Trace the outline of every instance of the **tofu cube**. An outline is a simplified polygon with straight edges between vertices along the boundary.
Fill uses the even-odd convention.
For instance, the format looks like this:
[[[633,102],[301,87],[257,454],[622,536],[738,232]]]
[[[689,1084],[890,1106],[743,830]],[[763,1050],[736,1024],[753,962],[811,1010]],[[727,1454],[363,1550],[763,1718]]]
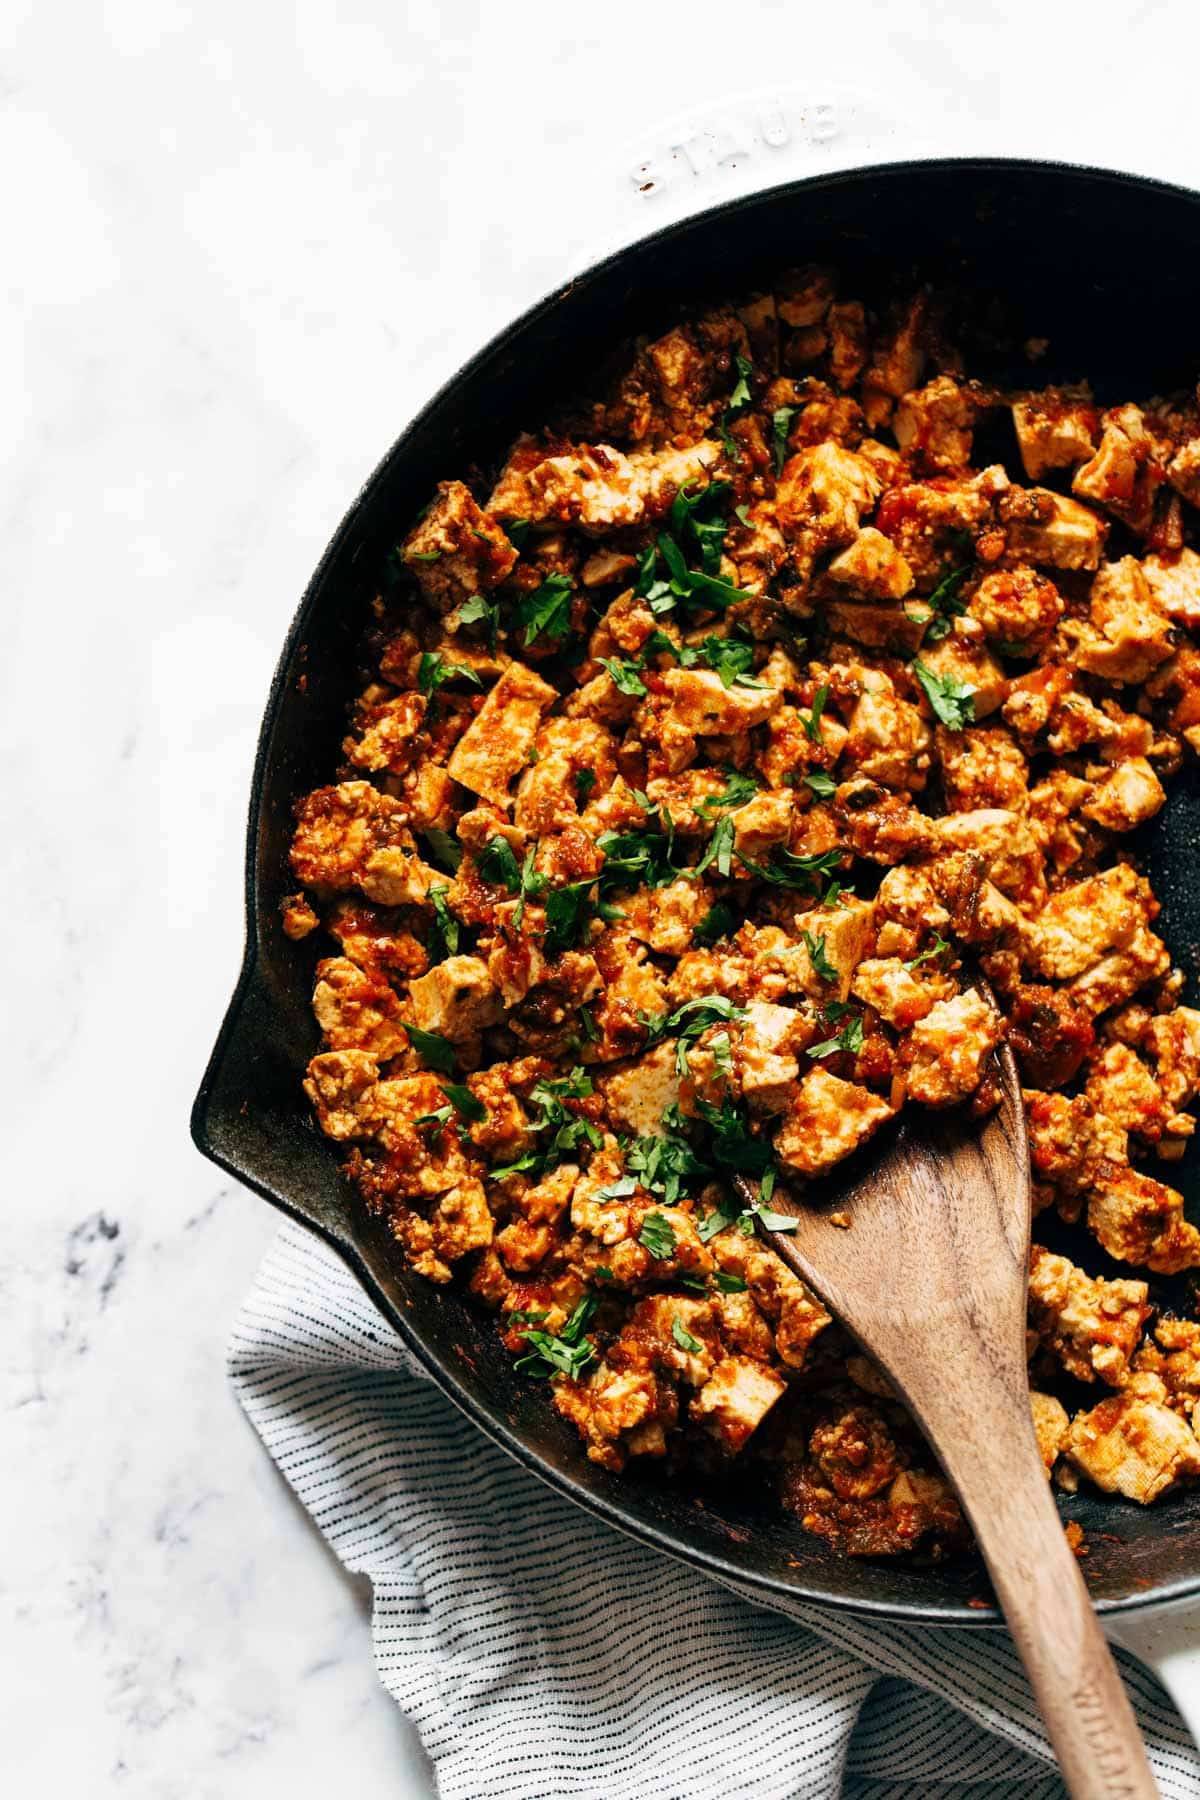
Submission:
[[[527,763],[542,715],[556,700],[555,690],[526,666],[515,663],[509,666],[489,693],[480,710],[455,747],[446,766],[453,779],[495,805],[508,806],[510,784]]]

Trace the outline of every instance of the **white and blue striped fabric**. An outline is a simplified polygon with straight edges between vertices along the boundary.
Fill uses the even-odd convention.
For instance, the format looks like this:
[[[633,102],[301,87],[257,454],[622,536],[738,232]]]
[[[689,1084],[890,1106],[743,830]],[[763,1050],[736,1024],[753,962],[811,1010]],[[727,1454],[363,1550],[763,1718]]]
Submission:
[[[376,1663],[383,1683],[420,1730],[444,1800],[817,1800],[841,1794],[856,1800],[1006,1800],[1051,1800],[1064,1794],[1015,1655],[1003,1635],[890,1627],[804,1606],[773,1610],[617,1534],[545,1488],[481,1435],[419,1372],[338,1257],[298,1227],[284,1226],[262,1266],[232,1334],[229,1369],[240,1400],[271,1454],[345,1566],[372,1580]],[[1137,1662],[1122,1660],[1165,1800],[1200,1797],[1200,1756],[1162,1689]]]

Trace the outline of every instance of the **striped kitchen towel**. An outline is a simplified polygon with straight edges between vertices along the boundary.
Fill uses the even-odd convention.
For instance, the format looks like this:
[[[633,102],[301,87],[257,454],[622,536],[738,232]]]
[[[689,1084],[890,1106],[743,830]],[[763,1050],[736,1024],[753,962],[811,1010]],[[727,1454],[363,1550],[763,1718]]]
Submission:
[[[275,1460],[345,1566],[372,1580],[374,1645],[381,1680],[421,1733],[443,1800],[724,1800],[816,1800],[841,1794],[860,1800],[1001,1800],[1015,1793],[1037,1800],[1063,1795],[1026,1683],[1006,1637],[958,1630],[912,1631],[799,1605],[772,1609],[616,1533],[550,1491],[484,1438],[417,1368],[336,1255],[297,1226],[282,1228],[243,1306],[230,1346],[231,1376],[242,1404]],[[1200,1797],[1200,1757],[1162,1689],[1137,1662],[1122,1659],[1164,1798]]]

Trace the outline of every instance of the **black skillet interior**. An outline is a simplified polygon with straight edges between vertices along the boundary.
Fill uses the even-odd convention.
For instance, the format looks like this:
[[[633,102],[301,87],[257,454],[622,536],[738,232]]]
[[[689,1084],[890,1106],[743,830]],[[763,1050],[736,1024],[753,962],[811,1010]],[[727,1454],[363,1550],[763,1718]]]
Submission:
[[[757,273],[818,259],[844,271],[843,293],[873,295],[893,289],[906,270],[966,290],[984,360],[998,302],[1024,333],[1050,339],[1036,374],[1012,367],[1014,380],[1090,378],[1103,401],[1141,397],[1194,382],[1200,275],[1200,196],[1145,181],[1063,166],[971,161],[891,166],[819,178],[731,204],[654,236],[613,257],[532,310],[477,356],[402,434],[347,515],[307,591],[283,654],[265,717],[250,814],[247,963],[196,1103],[192,1129],[201,1150],[338,1248],[440,1384],[485,1430],[561,1491],[644,1540],[764,1591],[899,1619],[978,1625],[984,1584],[977,1563],[870,1562],[836,1557],[748,1486],[705,1497],[641,1474],[616,1478],[586,1461],[573,1429],[552,1413],[542,1387],[515,1375],[490,1322],[458,1297],[407,1273],[353,1201],[332,1147],[314,1131],[300,1088],[301,1068],[317,1044],[309,1003],[315,946],[289,943],[278,926],[293,799],[328,779],[338,753],[365,615],[386,552],[428,497],[434,482],[501,453],[519,429],[539,423],[568,393],[589,389],[597,364],[622,336],[670,317],[673,306],[750,289]],[[1088,1585],[1103,1608],[1133,1605],[1200,1585],[1200,1490],[1151,1511],[1083,1494],[1061,1503],[1089,1532]],[[1193,981],[1200,930],[1200,792],[1181,788],[1147,835],[1148,860],[1174,955]],[[1170,1177],[1200,1198],[1200,1157],[1191,1157]]]

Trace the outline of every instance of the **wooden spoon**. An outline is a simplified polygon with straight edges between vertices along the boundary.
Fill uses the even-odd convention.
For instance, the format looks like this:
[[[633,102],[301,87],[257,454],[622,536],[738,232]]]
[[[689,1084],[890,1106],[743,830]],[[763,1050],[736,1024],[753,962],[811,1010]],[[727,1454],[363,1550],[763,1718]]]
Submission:
[[[1052,1497],[1032,1425],[1025,1345],[1030,1206],[1029,1152],[1018,1076],[1010,1049],[997,1052],[1003,1099],[982,1127],[959,1112],[904,1114],[884,1140],[815,1185],[803,1204],[775,1195],[770,1206],[796,1216],[795,1232],[760,1230],[778,1254],[842,1321],[884,1372],[924,1432],[955,1487],[985,1558],[994,1589],[1033,1688],[1069,1792],[1079,1800],[1139,1800],[1157,1793],[1131,1706],[1092,1607]],[[751,1183],[733,1178],[745,1203],[758,1199]]]

